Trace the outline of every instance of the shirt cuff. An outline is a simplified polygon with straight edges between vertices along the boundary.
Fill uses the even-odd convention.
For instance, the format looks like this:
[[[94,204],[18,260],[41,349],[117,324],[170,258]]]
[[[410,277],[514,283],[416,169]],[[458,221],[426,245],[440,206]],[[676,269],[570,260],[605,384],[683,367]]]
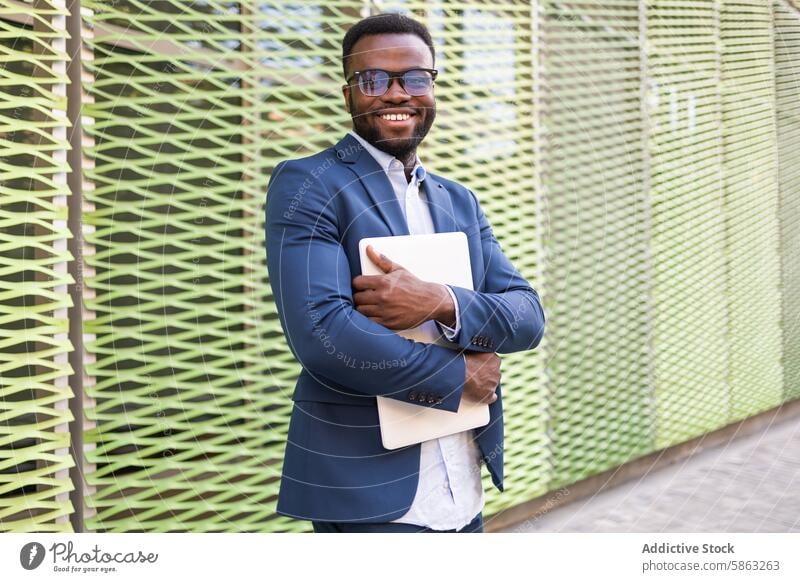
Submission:
[[[458,302],[454,292],[452,290],[449,285],[445,285],[445,287],[451,295],[455,308],[455,329],[437,320],[435,320],[442,331],[445,337],[449,341],[455,341],[455,339],[458,335],[460,331],[460,318]]]

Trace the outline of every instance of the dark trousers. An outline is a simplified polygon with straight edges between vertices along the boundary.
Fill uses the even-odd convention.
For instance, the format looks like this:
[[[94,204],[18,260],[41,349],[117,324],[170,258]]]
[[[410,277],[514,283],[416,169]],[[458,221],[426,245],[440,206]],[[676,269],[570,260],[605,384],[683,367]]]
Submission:
[[[383,523],[368,523],[312,521],[313,528],[315,533],[484,533],[483,526],[482,511],[471,522],[459,530],[435,530],[425,527],[412,524],[387,522]]]

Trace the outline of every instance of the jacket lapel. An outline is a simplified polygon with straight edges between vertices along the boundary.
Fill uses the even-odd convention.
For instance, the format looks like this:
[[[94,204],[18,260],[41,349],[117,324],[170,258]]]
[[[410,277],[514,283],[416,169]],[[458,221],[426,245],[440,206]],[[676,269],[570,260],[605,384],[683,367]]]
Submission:
[[[422,186],[427,198],[429,208],[436,232],[450,232],[461,231],[455,219],[451,196],[447,189],[430,173],[426,173],[426,176],[422,183]]]
[[[337,157],[351,169],[363,184],[375,207],[394,236],[408,235],[409,231],[404,215],[388,177],[378,163],[353,136],[348,133],[334,146]],[[428,172],[421,186],[426,195],[432,219],[436,232],[451,232],[460,230],[454,218],[452,203],[448,190]]]

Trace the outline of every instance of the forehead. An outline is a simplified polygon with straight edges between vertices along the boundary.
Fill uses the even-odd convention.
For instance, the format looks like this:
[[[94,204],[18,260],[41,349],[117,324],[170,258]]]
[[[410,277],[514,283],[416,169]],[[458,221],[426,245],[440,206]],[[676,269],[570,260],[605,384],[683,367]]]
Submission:
[[[366,35],[360,38],[353,47],[351,55],[351,70],[359,70],[371,68],[384,68],[392,71],[418,67],[430,68],[433,64],[430,49],[420,37],[414,34],[407,34],[385,33],[387,34]]]

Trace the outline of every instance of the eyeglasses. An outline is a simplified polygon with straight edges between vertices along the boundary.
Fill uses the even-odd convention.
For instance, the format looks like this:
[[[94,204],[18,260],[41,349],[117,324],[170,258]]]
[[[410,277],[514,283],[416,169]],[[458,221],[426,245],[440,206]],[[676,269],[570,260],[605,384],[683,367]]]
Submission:
[[[390,86],[392,79],[396,78],[400,80],[402,88],[411,96],[421,96],[427,94],[434,85],[434,81],[438,73],[436,69],[417,68],[399,72],[391,72],[380,69],[371,69],[360,71],[356,71],[345,81],[349,82],[354,77],[358,77],[358,85],[362,93],[367,96],[374,97],[380,96],[386,93]]]

